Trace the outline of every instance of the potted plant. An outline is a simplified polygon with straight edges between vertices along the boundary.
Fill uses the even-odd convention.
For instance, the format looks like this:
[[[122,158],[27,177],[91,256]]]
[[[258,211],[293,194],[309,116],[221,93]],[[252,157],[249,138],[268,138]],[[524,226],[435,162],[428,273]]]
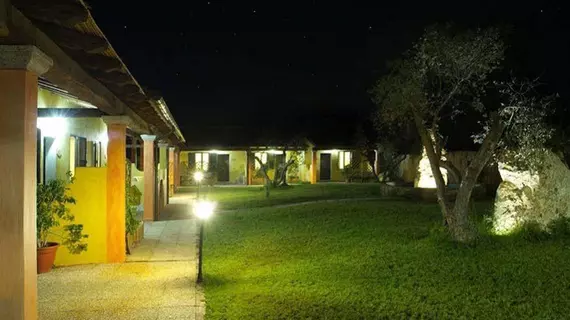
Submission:
[[[37,184],[37,265],[38,273],[42,273],[49,272],[52,268],[59,243],[48,241],[48,236],[53,234],[59,236],[62,240],[62,244],[67,247],[71,254],[79,254],[87,249],[87,244],[82,241],[89,236],[83,234],[83,225],[79,224],[72,224],[75,218],[68,206],[76,203],[74,198],[68,194],[69,189],[68,184],[73,183],[74,179],[69,172],[66,179],[55,179],[42,184]],[[59,226],[63,222],[67,222],[70,224],[63,225],[63,234],[56,234],[53,229]]]

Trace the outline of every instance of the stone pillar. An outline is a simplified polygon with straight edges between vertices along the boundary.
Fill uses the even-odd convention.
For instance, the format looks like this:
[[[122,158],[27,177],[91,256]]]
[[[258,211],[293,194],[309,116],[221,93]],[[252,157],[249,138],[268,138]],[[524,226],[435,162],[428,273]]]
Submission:
[[[174,182],[175,192],[179,186],[180,188],[180,169],[179,171],[180,165],[180,151],[177,147],[174,156],[175,157],[174,162]]]
[[[148,221],[154,221],[156,217],[155,211],[156,183],[155,161],[154,151],[156,135],[140,135],[144,142],[143,146],[144,174],[144,191],[143,208],[144,206],[143,220]]]
[[[7,46],[1,45],[0,50],[0,147],[2,151],[0,158],[0,239],[2,250],[0,269],[0,319],[37,319],[37,271],[36,248],[36,149],[38,76],[46,72],[52,65],[52,60],[33,46]]]
[[[107,125],[108,138],[107,151],[107,262],[112,263],[118,263],[126,261],[126,251],[125,236],[126,228],[125,224],[126,206],[126,130],[129,122],[129,118],[125,116],[105,116],[103,119]]]
[[[318,155],[316,150],[312,150],[312,154],[311,171],[311,184],[316,184],[318,181],[317,173],[318,159]]]
[[[175,147],[170,147],[169,150],[169,154],[168,161],[169,159],[168,168],[168,188],[169,192],[168,194],[168,198],[174,196],[175,186],[175,167],[174,169],[175,163]]]

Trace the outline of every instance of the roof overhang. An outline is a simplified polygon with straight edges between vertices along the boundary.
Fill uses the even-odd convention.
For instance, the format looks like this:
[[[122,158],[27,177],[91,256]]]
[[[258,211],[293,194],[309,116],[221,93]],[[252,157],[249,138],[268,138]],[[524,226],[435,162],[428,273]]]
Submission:
[[[53,60],[53,66],[42,77],[54,86],[62,89],[81,100],[90,103],[106,114],[128,116],[141,133],[149,133],[169,138],[172,144],[177,145],[184,143],[184,139],[175,121],[168,122],[152,104],[152,100],[131,74],[112,47],[93,19],[86,4],[81,0],[36,1],[32,0],[0,0],[0,44],[11,45],[34,45]],[[176,128],[177,134],[171,135],[172,128]]]

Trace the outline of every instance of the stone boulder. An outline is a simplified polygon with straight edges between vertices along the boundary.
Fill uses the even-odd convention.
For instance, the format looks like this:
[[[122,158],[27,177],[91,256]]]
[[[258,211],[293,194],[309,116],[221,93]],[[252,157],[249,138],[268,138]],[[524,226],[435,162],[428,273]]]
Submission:
[[[528,222],[536,222],[546,230],[550,222],[559,217],[570,217],[570,171],[557,155],[547,150],[543,156],[541,167],[537,172],[523,171],[516,170],[503,163],[499,163],[499,170],[502,180],[496,195],[493,219],[493,227],[495,232],[499,234],[507,234],[519,225]]]

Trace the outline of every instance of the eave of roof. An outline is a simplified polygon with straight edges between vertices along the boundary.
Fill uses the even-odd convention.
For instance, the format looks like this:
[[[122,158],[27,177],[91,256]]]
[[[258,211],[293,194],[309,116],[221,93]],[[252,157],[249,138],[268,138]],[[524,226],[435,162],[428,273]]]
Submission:
[[[151,126],[155,127],[162,136],[176,139],[178,144],[183,144],[185,140],[163,99],[155,94],[151,94],[140,85],[128,69],[94,20],[86,3],[82,0],[35,1],[28,0],[13,0],[12,4],[26,16],[34,25],[45,33],[89,74],[112,92],[120,100]],[[162,99],[161,107],[157,106]],[[171,132],[175,133],[172,138]]]

